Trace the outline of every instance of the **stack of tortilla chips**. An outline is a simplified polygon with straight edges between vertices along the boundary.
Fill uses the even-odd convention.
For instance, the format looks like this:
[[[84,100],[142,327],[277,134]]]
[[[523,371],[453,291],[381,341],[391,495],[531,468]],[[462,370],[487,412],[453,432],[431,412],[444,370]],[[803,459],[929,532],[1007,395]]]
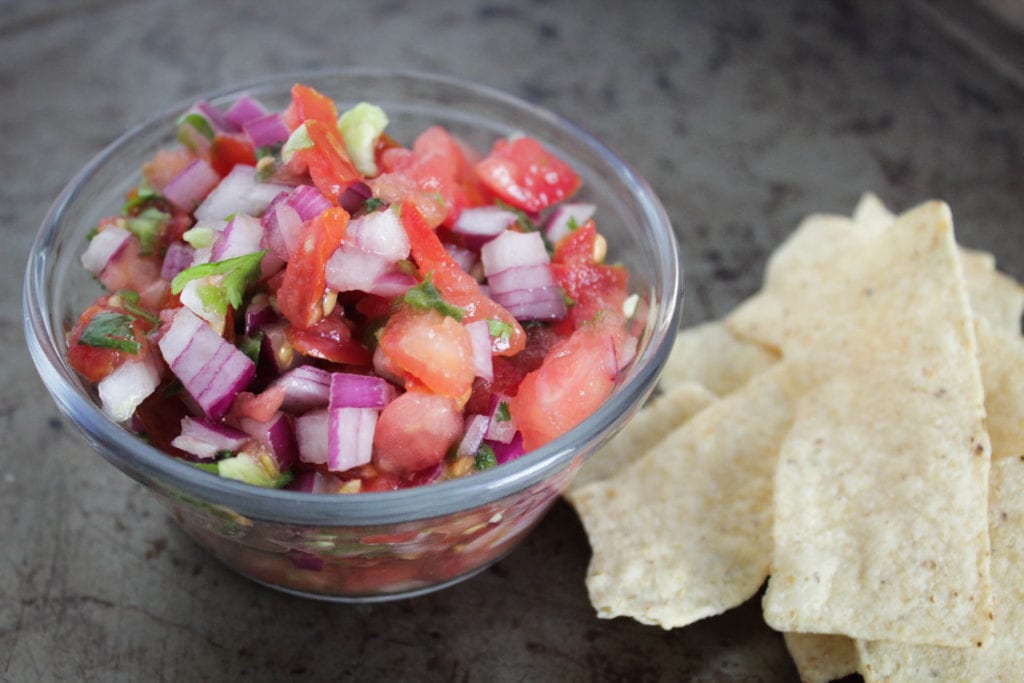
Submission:
[[[1020,680],[1024,666],[1024,508],[1024,287],[996,270],[993,256],[957,247],[949,207],[932,201],[895,217],[872,195],[864,196],[852,217],[810,216],[770,258],[762,290],[723,320],[682,331],[663,378],[661,395],[585,466],[567,496],[581,516],[594,552],[586,585],[600,617],[626,616],[666,628],[679,627],[737,606],[754,595],[768,578],[763,607],[767,624],[786,634],[786,642],[804,681],[827,681],[859,671],[866,680]]]

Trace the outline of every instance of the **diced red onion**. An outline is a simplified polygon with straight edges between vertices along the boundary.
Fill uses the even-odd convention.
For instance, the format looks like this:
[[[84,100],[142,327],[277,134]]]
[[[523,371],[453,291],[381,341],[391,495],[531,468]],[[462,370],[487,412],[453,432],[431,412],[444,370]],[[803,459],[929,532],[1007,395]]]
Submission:
[[[287,338],[286,332],[287,324],[282,321],[265,324],[262,330],[264,334],[259,356],[261,371],[265,368],[269,370],[272,375],[278,375],[302,363],[304,357],[300,354],[296,353]]]
[[[163,195],[173,206],[186,211],[193,211],[208,196],[221,180],[219,174],[204,159],[197,159],[175,176],[163,189]],[[226,213],[214,218],[225,218]]]
[[[263,116],[267,114],[267,109],[260,103],[256,100],[248,96],[244,95],[236,100],[228,109],[223,116],[225,121],[236,127],[235,130],[243,128],[246,123]]]
[[[348,185],[338,198],[339,206],[351,214],[355,213],[372,195],[372,190],[367,184],[361,181],[356,181]]]
[[[308,412],[313,409],[327,407],[330,399],[331,373],[311,365],[304,365],[287,372],[273,382],[271,387],[283,386],[285,389],[285,398],[281,409],[292,414]]]
[[[525,454],[525,450],[523,446],[523,438],[521,433],[517,431],[508,444],[497,441],[486,440],[493,450],[498,464],[504,464],[520,457]]]
[[[552,244],[556,244],[571,232],[570,222],[574,222],[576,226],[581,226],[592,217],[596,209],[595,204],[583,203],[564,203],[557,206],[550,215],[545,225],[545,235]]]
[[[456,455],[462,457],[474,455],[478,450],[483,440],[488,428],[489,418],[484,415],[472,415],[466,417],[463,436],[458,445]]]
[[[256,169],[252,166],[237,164],[216,186],[195,210],[196,220],[222,220],[233,214],[243,213],[259,217],[271,202],[280,192],[290,190],[289,186],[277,183],[261,182],[256,179]]]
[[[493,379],[493,367],[492,344],[488,320],[478,320],[464,325],[469,334],[472,350],[474,371],[475,375],[489,381]]]
[[[329,408],[333,410],[339,408],[372,408],[378,410],[382,409],[396,397],[397,391],[395,387],[383,378],[371,375],[361,375],[350,373],[335,372],[330,374],[330,399]]]
[[[219,233],[212,246],[210,258],[211,262],[215,262],[260,251],[263,232],[260,220],[244,213],[237,213],[228,223],[223,231]]]
[[[269,298],[266,294],[257,294],[250,302],[246,309],[244,321],[245,325],[244,329],[246,336],[251,336],[261,331],[270,324],[278,321],[279,317],[270,303]]]
[[[327,493],[337,493],[342,484],[342,480],[334,475],[322,473],[316,469],[299,472],[286,488],[295,491],[320,494]]]
[[[301,570],[316,571],[320,571],[324,568],[324,563],[323,559],[311,553],[295,549],[290,549],[285,554],[292,563],[294,567]]]
[[[516,427],[512,419],[503,420],[499,419],[498,413],[500,406],[504,403],[507,409],[509,402],[509,397],[502,395],[496,395],[492,397],[489,415],[489,419],[487,431],[485,436],[487,440],[503,443],[509,443],[513,438],[516,432]]]
[[[516,222],[517,218],[515,213],[502,209],[496,206],[484,206],[462,209],[451,228],[452,232],[465,236],[467,247],[478,248],[485,243],[495,238]]]
[[[454,243],[446,242],[443,245],[445,249],[452,258],[460,267],[465,272],[470,273],[479,261],[478,253],[473,250]]]
[[[417,280],[409,274],[403,272],[396,267],[393,267],[387,272],[378,277],[368,291],[368,293],[387,298],[403,295],[409,288],[417,284]]]
[[[242,124],[243,129],[255,148],[267,147],[285,142],[291,134],[279,113],[269,113],[249,120]]]
[[[174,242],[168,246],[161,268],[161,278],[168,281],[172,280],[176,275],[191,266],[194,255],[194,248],[183,242]]]
[[[377,411],[371,408],[342,407],[329,409],[327,460],[327,468],[334,472],[340,472],[371,462],[373,439],[378,415]]]
[[[240,419],[240,425],[246,433],[260,441],[267,449],[274,459],[280,471],[289,469],[294,463],[298,456],[298,450],[294,430],[288,416],[282,412],[278,412],[268,422],[261,422],[251,418],[244,417]]]
[[[514,267],[535,265],[549,263],[550,259],[542,238],[538,232],[520,233],[511,230],[507,230],[481,247],[481,257],[485,274],[488,278],[492,275]]]
[[[518,320],[522,321],[533,320],[563,320],[567,314],[567,305],[558,294],[558,298],[543,298],[510,305],[504,306],[509,313]]]
[[[248,385],[255,375],[255,365],[245,354],[222,338],[197,316],[185,307],[176,313],[168,330],[161,338],[158,345],[165,360],[184,387],[209,418],[218,420],[226,413],[235,396]]]
[[[358,291],[368,292],[373,289],[375,284],[380,277],[387,273],[393,264],[386,258],[377,254],[364,251],[353,245],[344,242],[334,253],[327,262],[325,270],[326,284],[335,292]]]
[[[295,209],[302,221],[306,222],[318,216],[327,209],[332,207],[332,204],[316,187],[309,185],[299,185],[293,189],[287,201],[290,206]]]
[[[236,452],[250,440],[250,435],[222,424],[187,416],[182,419],[180,433],[172,440],[171,445],[195,456],[201,460],[211,460],[217,457],[218,453],[225,451]]]
[[[262,216],[261,223],[264,229],[264,235],[261,241],[261,247],[269,250],[281,259],[288,260],[293,253],[303,228],[304,224],[297,211],[288,204],[287,199],[288,195],[282,192],[272,202]]]
[[[98,383],[97,389],[104,412],[117,422],[122,422],[131,418],[137,407],[158,387],[160,380],[160,372],[151,358],[146,357],[139,359],[131,359],[123,363]]]
[[[110,261],[119,255],[132,237],[132,233],[125,229],[111,225],[96,234],[89,242],[87,248],[80,258],[83,267],[92,274],[98,276]]]
[[[395,213],[389,210],[374,212],[351,221],[346,230],[346,241],[365,251],[379,255],[392,263],[407,258],[410,252],[410,244],[407,235]]]
[[[225,114],[208,102],[204,100],[199,100],[195,104],[192,108],[206,118],[215,130],[226,132],[238,132],[238,126],[228,119]]]
[[[328,447],[328,431],[329,413],[327,409],[322,409],[309,412],[295,419],[295,429],[300,461],[312,464],[323,464],[327,463]]]
[[[554,286],[555,281],[549,264],[545,263],[528,266],[520,266],[507,269],[488,277],[489,292],[492,298],[508,292],[521,290],[538,289]]]

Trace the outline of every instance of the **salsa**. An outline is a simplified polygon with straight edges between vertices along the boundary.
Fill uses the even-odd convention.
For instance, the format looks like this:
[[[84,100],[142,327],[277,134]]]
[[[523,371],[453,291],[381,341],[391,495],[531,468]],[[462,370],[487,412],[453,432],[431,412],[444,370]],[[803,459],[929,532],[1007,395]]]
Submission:
[[[390,490],[460,477],[508,462],[555,439],[583,421],[609,397],[619,374],[634,357],[637,342],[629,324],[635,305],[624,266],[606,263],[607,244],[596,228],[593,205],[572,201],[581,181],[570,165],[527,135],[500,139],[483,155],[438,125],[426,129],[407,148],[387,134],[387,113],[365,102],[340,113],[331,99],[307,85],[296,84],[288,108],[275,112],[245,95],[223,111],[201,100],[177,121],[177,143],[150,158],[120,212],[94,226],[81,262],[106,289],[68,332],[68,361],[97,391],[105,412],[169,454],[212,473],[256,485],[326,493]]]

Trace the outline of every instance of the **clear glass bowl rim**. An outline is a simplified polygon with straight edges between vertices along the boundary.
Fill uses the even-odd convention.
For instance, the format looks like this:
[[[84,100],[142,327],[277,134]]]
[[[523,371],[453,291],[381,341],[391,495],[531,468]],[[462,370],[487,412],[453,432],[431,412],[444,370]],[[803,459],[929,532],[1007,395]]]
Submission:
[[[100,451],[107,460],[142,483],[187,495],[253,519],[287,524],[326,526],[370,526],[434,518],[478,507],[528,488],[567,466],[581,447],[606,441],[627,410],[650,395],[668,356],[681,313],[682,275],[678,248],[668,216],[650,186],[627,163],[589,133],[560,116],[491,87],[443,75],[411,70],[345,68],[285,72],[202,93],[172,105],[125,132],[89,161],[63,189],[46,214],[30,250],[23,290],[24,330],[31,354],[41,377],[63,413]],[[81,185],[130,141],[190,107],[198,99],[213,99],[279,84],[348,77],[402,79],[465,92],[488,99],[559,128],[604,159],[636,197],[651,231],[660,269],[652,285],[661,298],[648,345],[635,360],[626,380],[596,412],[567,434],[513,462],[464,478],[394,491],[335,496],[258,488],[207,474],[152,447],[107,418],[96,404],[76,388],[76,376],[62,355],[58,338],[64,332],[54,329],[46,296],[47,250],[54,241],[63,215],[76,198]]]

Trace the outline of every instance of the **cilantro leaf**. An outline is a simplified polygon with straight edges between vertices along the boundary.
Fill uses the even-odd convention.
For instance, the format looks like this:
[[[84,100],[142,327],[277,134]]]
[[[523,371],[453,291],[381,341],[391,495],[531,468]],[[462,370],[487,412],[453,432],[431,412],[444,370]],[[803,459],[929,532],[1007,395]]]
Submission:
[[[510,324],[496,319],[487,319],[489,333],[491,337],[497,339],[501,345],[505,345],[509,344],[510,338],[513,328]]]
[[[440,292],[432,282],[432,273],[428,272],[421,283],[408,289],[404,296],[405,303],[416,310],[435,310],[460,322],[466,313],[464,309],[446,302],[442,297]]]
[[[371,213],[380,209],[388,206],[388,202],[385,200],[378,197],[371,197],[363,202],[362,209],[367,213]]]
[[[262,341],[264,337],[263,332],[258,332],[250,337],[242,337],[239,347],[241,351],[253,361],[253,363],[258,364]]]
[[[580,227],[575,217],[574,216],[570,216],[567,222],[567,227],[570,232],[576,231]]]
[[[196,112],[192,112],[186,114],[180,118],[178,122],[179,128],[186,125],[191,127],[198,133],[208,140],[213,141],[216,135],[214,129],[207,119],[202,115]]]
[[[495,419],[499,422],[507,422],[511,420],[509,405],[507,401],[500,401],[495,412]]]
[[[136,187],[136,191],[134,196],[127,200],[123,207],[123,213],[127,215],[134,209],[147,201],[161,198],[161,195],[144,181]]]
[[[517,217],[517,223],[520,229],[525,232],[536,232],[540,229],[532,220],[526,212],[499,199],[494,202],[501,209],[514,213]]]
[[[108,311],[104,311],[95,315],[86,326],[79,337],[78,343],[88,346],[111,349],[136,354],[140,351],[141,346],[135,338],[132,325],[135,318],[130,315]]]
[[[138,238],[141,246],[140,255],[145,256],[151,255],[165,225],[171,215],[149,206],[137,216],[127,220],[126,228]]]
[[[246,287],[259,277],[261,262],[267,250],[256,252],[215,262],[197,265],[182,271],[172,280],[171,287],[172,294],[179,294],[187,283],[195,279],[221,275],[222,279],[217,283],[209,283],[220,290],[228,303],[236,310],[240,308]]]
[[[485,470],[493,467],[497,465],[496,455],[493,449],[488,444],[481,444],[474,458],[474,469],[479,470]]]

